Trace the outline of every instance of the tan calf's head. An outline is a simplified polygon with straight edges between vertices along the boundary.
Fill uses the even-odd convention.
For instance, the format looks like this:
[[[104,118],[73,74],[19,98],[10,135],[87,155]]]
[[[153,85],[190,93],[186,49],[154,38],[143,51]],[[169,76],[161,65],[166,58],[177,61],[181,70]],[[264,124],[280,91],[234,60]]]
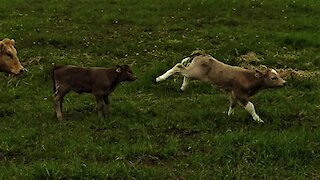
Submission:
[[[23,70],[24,68],[21,64],[17,55],[17,52],[14,46],[15,42],[12,38],[11,40],[6,38],[1,41],[0,42],[0,71],[8,73],[16,74],[20,74]]]
[[[273,69],[268,69],[262,72],[261,72],[257,70],[256,75],[258,77],[263,78],[264,86],[268,88],[277,87],[281,87],[285,85],[286,81],[282,79],[278,73]]]

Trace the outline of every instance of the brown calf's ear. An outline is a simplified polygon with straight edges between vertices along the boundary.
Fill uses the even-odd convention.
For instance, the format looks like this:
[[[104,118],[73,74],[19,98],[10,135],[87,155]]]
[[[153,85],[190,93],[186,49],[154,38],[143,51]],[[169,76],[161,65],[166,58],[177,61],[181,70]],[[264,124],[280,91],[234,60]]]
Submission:
[[[121,66],[119,65],[117,65],[116,70],[117,73],[120,73],[121,71]]]

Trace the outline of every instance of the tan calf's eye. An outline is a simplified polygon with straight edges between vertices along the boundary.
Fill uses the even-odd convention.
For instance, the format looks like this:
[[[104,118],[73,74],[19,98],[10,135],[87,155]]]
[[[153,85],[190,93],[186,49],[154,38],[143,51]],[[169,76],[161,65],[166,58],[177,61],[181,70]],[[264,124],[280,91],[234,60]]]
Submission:
[[[6,53],[7,56],[11,58],[14,56],[10,53]]]
[[[277,80],[279,78],[275,77],[271,77],[271,80]]]

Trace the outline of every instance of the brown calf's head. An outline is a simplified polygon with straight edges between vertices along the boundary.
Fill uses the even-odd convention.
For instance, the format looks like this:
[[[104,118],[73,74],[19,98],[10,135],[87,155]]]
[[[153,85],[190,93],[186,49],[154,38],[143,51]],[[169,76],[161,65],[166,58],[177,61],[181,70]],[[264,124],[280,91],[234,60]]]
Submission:
[[[265,87],[269,88],[276,87],[281,87],[285,85],[286,81],[282,79],[278,73],[273,69],[268,69],[262,72],[257,70],[256,71],[256,77],[258,77],[263,78],[263,82]]]
[[[15,42],[12,38],[11,40],[6,38],[1,41],[0,42],[0,71],[8,73],[16,74],[20,74],[23,70],[24,68],[21,64],[17,55],[17,52],[14,46]]]
[[[134,81],[138,78],[134,76],[132,71],[130,67],[131,66],[125,65],[117,65],[116,72],[118,73],[118,77],[119,81]]]

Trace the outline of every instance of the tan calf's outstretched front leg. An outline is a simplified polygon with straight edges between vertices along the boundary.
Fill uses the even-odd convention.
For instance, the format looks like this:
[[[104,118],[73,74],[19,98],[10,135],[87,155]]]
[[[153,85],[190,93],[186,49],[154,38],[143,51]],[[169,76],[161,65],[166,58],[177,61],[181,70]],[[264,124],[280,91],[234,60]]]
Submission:
[[[175,74],[180,72],[180,68],[183,67],[185,67],[180,63],[176,64],[173,68],[170,69],[160,76],[156,78],[156,82],[164,81],[165,80],[171,76]]]
[[[181,62],[182,63],[177,63],[174,67],[168,70],[167,72],[160,76],[156,78],[156,82],[159,82],[165,80],[169,77],[177,73],[182,73],[180,72],[186,68],[184,64],[188,64],[186,62],[190,60],[190,57],[186,57],[188,58],[184,58]]]
[[[252,118],[256,121],[260,123],[263,123],[264,122],[256,113],[253,103],[249,101],[245,107],[245,110],[251,114]]]

